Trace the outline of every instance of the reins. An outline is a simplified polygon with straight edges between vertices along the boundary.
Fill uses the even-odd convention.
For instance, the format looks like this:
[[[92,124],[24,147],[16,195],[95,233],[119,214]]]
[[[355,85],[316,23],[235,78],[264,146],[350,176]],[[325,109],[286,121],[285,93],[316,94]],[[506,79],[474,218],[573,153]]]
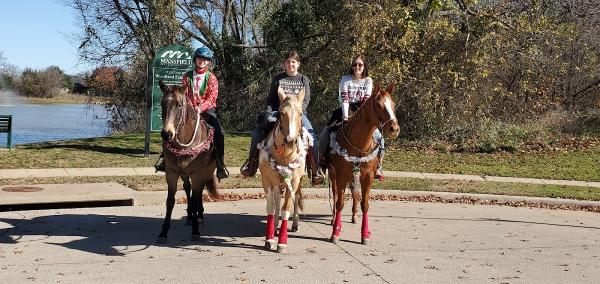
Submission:
[[[184,124],[184,122],[187,118],[187,117],[188,102],[186,98],[185,102],[181,117],[177,126],[175,129],[175,141],[179,146],[184,147],[188,147],[193,144],[196,138],[198,131],[198,127],[201,119],[200,118],[200,112],[198,111],[195,112],[195,119],[196,121],[193,135],[191,139],[188,143],[181,143],[178,136],[179,132],[179,128]],[[201,145],[206,139],[206,138],[200,143]]]
[[[345,141],[354,151],[356,151],[362,155],[366,155],[372,152],[375,147],[376,147],[373,142],[373,139],[370,140],[369,146],[367,150],[363,150],[352,144],[349,139],[344,130],[345,123],[342,123],[340,130]],[[357,122],[366,110],[366,104],[363,104],[355,113],[353,121],[346,123],[347,124],[353,123]],[[391,118],[383,124],[379,124],[378,129],[384,126],[391,121],[397,119]],[[374,100],[374,96],[367,99],[372,102],[370,102],[373,109]],[[350,133],[352,131],[352,127],[349,130]]]

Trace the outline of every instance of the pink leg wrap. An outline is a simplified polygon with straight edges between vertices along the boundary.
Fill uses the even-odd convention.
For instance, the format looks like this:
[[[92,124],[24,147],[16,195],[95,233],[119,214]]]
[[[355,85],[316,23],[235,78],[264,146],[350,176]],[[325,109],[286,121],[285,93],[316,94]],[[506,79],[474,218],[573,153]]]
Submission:
[[[274,238],[275,229],[274,224],[274,215],[268,215],[267,217],[266,236],[266,240],[273,240]]]
[[[342,225],[341,224],[341,211],[337,211],[336,213],[333,230],[333,235],[337,237],[339,237],[341,230]]]
[[[363,211],[362,218],[361,234],[362,238],[369,238],[371,233],[369,230],[368,225],[368,213]]]
[[[288,238],[288,234],[287,230],[288,220],[282,220],[281,226],[279,232],[278,244],[287,244]]]

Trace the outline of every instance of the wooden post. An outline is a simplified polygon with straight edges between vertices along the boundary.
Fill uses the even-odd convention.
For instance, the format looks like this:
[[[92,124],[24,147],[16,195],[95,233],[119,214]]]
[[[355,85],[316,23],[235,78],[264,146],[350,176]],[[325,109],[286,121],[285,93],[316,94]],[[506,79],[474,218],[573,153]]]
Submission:
[[[146,92],[146,102],[145,115],[146,123],[145,132],[144,155],[145,159],[149,157],[149,153],[151,128],[152,98],[152,60],[147,61],[147,69]]]

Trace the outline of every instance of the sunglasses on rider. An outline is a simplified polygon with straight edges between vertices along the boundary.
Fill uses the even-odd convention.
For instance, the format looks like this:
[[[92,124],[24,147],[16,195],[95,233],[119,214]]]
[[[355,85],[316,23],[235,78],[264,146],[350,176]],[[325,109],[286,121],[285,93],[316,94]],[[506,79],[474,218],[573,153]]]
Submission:
[[[364,65],[363,63],[358,63],[354,62],[353,64],[352,62],[352,67],[358,67],[356,66],[361,67],[365,66]]]

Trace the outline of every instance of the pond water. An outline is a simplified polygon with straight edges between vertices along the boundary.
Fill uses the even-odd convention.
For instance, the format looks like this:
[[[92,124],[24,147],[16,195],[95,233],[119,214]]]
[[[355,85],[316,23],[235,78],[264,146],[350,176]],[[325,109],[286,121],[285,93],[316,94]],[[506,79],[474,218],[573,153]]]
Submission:
[[[8,114],[13,116],[13,127],[12,144],[15,145],[51,141],[105,136],[111,133],[108,128],[108,114],[103,105],[69,104],[26,104],[19,100],[15,99],[10,100],[0,97],[0,115]],[[6,144],[6,133],[0,133],[0,144],[3,148]]]

